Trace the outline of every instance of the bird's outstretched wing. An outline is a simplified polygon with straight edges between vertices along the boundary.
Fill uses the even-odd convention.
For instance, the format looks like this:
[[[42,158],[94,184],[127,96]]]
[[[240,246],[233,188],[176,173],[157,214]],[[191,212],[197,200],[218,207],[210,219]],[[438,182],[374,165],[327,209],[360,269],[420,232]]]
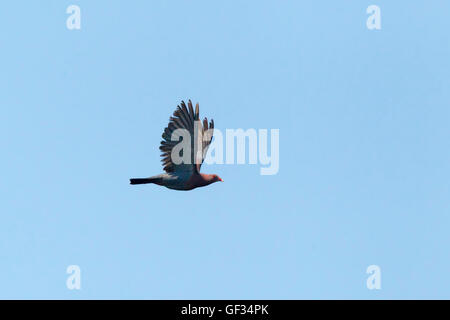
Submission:
[[[198,173],[206,155],[206,152],[211,142],[213,135],[214,122],[212,119],[209,126],[206,118],[201,122],[199,119],[199,106],[197,102],[195,112],[190,99],[187,107],[183,100],[180,105],[178,105],[162,135],[162,139],[160,147],[164,170],[169,173],[175,172],[180,173],[182,172],[190,174],[196,172]],[[189,140],[190,152],[188,161],[177,161],[173,161],[172,156],[173,149],[182,141],[176,131],[178,129],[183,129],[184,132],[189,134],[190,142]],[[182,158],[185,149],[183,149],[180,154]],[[194,134],[196,130],[198,134]],[[196,158],[196,152],[198,155]]]

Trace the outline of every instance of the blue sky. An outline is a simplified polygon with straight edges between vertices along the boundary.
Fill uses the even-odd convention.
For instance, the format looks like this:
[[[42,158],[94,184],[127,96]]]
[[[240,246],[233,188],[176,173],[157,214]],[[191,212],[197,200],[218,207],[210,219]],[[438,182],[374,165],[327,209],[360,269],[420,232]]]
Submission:
[[[450,152],[449,134],[450,108],[450,26],[448,1],[226,1],[21,1],[7,1],[0,7],[1,105],[0,145],[1,149],[0,298],[117,299],[324,299],[449,298]],[[200,101],[200,115],[214,118],[217,129],[280,128],[280,171],[274,176],[260,176],[258,165],[204,165],[201,171],[219,174],[226,182],[184,193],[154,186],[130,186],[127,179],[161,173],[159,146],[162,131],[180,99]],[[73,3],[81,7],[81,30],[66,29],[66,8]],[[81,267],[81,290],[66,289],[66,268],[71,264]],[[381,8],[382,30],[368,30],[366,8],[373,3]],[[381,268],[382,290],[368,290],[366,268],[374,264]]]

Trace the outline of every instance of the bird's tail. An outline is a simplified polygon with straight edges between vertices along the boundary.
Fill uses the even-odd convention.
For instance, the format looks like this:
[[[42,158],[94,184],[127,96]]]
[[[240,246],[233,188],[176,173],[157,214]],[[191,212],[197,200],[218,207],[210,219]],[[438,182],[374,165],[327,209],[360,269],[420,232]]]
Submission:
[[[143,184],[156,183],[158,182],[158,178],[134,178],[130,179],[130,184],[133,185]]]

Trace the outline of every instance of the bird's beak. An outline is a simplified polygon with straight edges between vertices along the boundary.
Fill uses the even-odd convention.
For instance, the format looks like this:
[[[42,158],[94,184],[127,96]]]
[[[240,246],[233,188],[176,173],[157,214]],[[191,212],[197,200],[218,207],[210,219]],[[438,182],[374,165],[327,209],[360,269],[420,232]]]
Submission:
[[[221,182],[224,182],[224,180],[220,178],[219,178]]]

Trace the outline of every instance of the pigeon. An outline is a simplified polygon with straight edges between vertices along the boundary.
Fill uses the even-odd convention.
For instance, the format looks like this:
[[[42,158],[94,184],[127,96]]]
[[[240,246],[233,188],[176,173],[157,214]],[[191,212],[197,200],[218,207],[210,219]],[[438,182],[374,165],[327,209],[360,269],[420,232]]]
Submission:
[[[175,190],[191,190],[199,187],[203,187],[219,181],[224,182],[217,174],[204,174],[199,172],[213,137],[214,122],[212,118],[208,125],[208,120],[206,117],[202,123],[199,119],[199,104],[197,103],[194,110],[190,99],[187,107],[184,101],[180,101],[182,106],[178,105],[162,135],[163,140],[161,142],[160,149],[165,173],[146,178],[134,178],[130,179],[130,185],[147,184],[154,184]],[[190,141],[186,141],[190,148],[190,153],[183,157],[184,148],[177,152],[176,148],[174,154],[183,158],[183,161],[175,161],[172,152],[176,145],[184,141],[176,139],[179,129],[190,137]],[[188,161],[184,161],[188,157]]]

